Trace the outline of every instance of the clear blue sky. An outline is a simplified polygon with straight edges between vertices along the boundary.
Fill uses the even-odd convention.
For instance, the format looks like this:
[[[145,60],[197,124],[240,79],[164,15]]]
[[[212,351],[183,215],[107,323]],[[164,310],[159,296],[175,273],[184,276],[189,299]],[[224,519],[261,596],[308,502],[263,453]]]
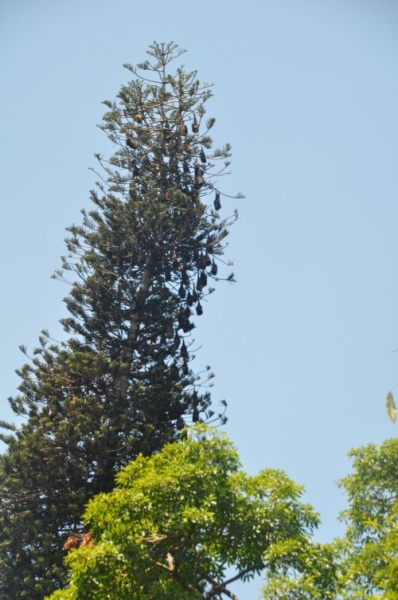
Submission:
[[[2,280],[0,337],[1,343],[0,419],[12,418],[6,399],[17,392],[18,379],[13,371],[24,363],[18,344],[33,348],[43,327],[59,340],[63,335],[58,320],[66,314],[62,300],[68,289],[50,278],[64,252],[65,227],[80,220],[80,208],[89,206],[89,191],[94,185],[95,152],[112,154],[112,145],[97,127],[105,110],[100,101],[113,98],[130,76],[121,64],[144,61],[149,43],[173,40],[189,51],[179,61],[205,81],[214,83],[215,96],[208,104],[208,115],[217,119],[213,137],[217,146],[229,141],[233,148],[232,174],[222,182],[225,193],[243,192],[247,199],[223,205],[225,216],[237,206],[241,218],[232,230],[227,256],[234,261],[237,285],[219,285],[194,333],[198,344],[197,367],[209,363],[216,374],[213,400],[227,399],[229,421],[225,429],[237,445],[245,468],[252,474],[264,467],[280,468],[306,487],[306,498],[323,516],[319,539],[327,541],[343,531],[336,518],[346,501],[334,482],[350,470],[346,454],[350,448],[381,441],[398,433],[387,417],[383,399],[398,382],[398,234],[398,3],[393,0],[317,0],[177,1],[93,0],[79,1],[3,0],[0,6],[0,45],[2,140],[1,232],[0,247]]]

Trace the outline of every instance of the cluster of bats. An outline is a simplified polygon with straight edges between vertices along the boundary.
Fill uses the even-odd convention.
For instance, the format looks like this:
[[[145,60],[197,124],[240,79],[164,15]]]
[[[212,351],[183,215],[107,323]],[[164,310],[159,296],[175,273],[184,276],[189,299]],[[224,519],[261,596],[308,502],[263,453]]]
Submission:
[[[197,192],[204,184],[205,182],[204,176],[205,174],[204,167],[207,163],[207,157],[202,145],[198,155],[200,162],[194,162],[194,187]],[[138,146],[138,142],[136,138],[129,134],[126,139],[126,146],[133,150],[137,150]],[[140,176],[141,172],[136,160],[131,161],[131,169],[134,178]],[[184,121],[182,120],[177,124],[179,133],[184,136],[188,135],[188,128]],[[216,190],[213,204],[216,211],[221,210],[220,193]],[[199,131],[199,123],[195,114],[191,126],[192,132],[196,135]],[[134,115],[134,120],[141,124],[143,118],[142,113],[138,111]],[[184,160],[183,165],[184,173],[190,173],[188,162]],[[191,145],[187,145],[185,149],[188,154],[192,154],[195,150]],[[163,131],[167,131],[166,139],[171,139],[170,129],[166,126]]]
[[[203,315],[203,308],[200,302],[200,294],[207,285],[207,276],[206,269],[209,268],[211,276],[216,276],[218,270],[217,265],[207,252],[195,252],[194,260],[198,273],[196,283],[191,289],[191,281],[187,271],[178,260],[175,250],[171,252],[172,269],[181,271],[181,282],[177,292],[181,300],[186,300],[186,306],[177,313],[178,328],[174,334],[173,324],[169,323],[166,334],[168,338],[173,338],[176,349],[180,348],[180,355],[183,360],[183,372],[188,375],[188,368],[189,352],[184,340],[181,341],[178,330],[188,333],[194,328],[194,324],[190,321],[191,314],[191,307],[196,304],[195,309],[198,316]],[[205,182],[205,166],[208,160],[202,145],[198,155],[198,160],[193,164],[194,170],[194,188],[198,192]],[[177,132],[183,136],[188,136],[188,125],[182,120],[177,123]],[[138,140],[129,134],[126,140],[127,147],[133,150],[138,150]],[[214,208],[217,212],[221,209],[220,192],[216,190],[213,202]],[[199,123],[195,114],[191,123],[192,134],[197,134],[199,130]],[[140,177],[140,168],[134,159],[131,164],[133,177]],[[172,138],[170,128],[167,123],[163,130],[164,139],[169,142]],[[143,119],[142,113],[138,110],[133,117],[137,123],[141,123]],[[188,160],[183,160],[183,172],[189,175],[190,171]],[[194,150],[193,146],[188,145],[184,148],[188,154],[193,154]],[[171,273],[167,268],[166,280],[171,280]],[[143,163],[141,169],[146,167]]]

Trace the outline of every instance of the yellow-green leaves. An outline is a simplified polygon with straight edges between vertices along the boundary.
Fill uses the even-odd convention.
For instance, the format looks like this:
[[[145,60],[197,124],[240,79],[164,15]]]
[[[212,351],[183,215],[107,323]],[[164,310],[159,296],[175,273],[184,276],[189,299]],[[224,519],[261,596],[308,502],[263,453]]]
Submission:
[[[390,418],[392,422],[396,422],[397,411],[394,400],[393,394],[389,391],[386,398],[386,407],[387,413]]]
[[[229,585],[238,579],[247,580],[262,572],[267,575],[271,588],[264,592],[264,598],[274,598],[272,586],[280,584],[280,578],[293,569],[301,584],[306,585],[311,598],[328,600],[334,597],[334,557],[312,541],[309,536],[318,523],[318,517],[311,507],[301,502],[302,487],[295,484],[281,471],[267,469],[252,477],[242,471],[236,450],[226,436],[217,430],[199,424],[190,428],[179,442],[166,444],[160,452],[149,457],[140,456],[122,470],[117,478],[117,488],[111,493],[99,495],[89,502],[83,520],[93,535],[93,547],[70,550],[66,561],[71,573],[69,588],[53,596],[50,600],[153,600],[197,600],[203,597],[212,600],[227,596],[234,597]]]
[[[398,529],[398,438],[386,440],[380,446],[370,445],[350,451],[350,455],[353,459],[353,472],[339,483],[348,494],[349,508],[340,515],[347,524],[346,536],[341,540],[341,569],[344,592],[342,597],[347,599],[380,598],[391,600],[398,600],[398,580],[397,557]]]

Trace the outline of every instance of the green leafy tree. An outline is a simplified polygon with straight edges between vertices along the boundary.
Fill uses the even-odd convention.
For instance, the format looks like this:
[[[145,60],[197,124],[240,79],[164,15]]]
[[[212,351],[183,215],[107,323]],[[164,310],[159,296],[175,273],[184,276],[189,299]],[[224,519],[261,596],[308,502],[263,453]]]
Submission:
[[[65,542],[71,534],[84,535],[81,517],[85,505],[92,495],[113,489],[115,474],[138,454],[149,455],[174,439],[186,423],[216,419],[205,387],[211,374],[195,374],[190,367],[193,327],[203,312],[203,299],[210,294],[223,269],[224,239],[237,215],[221,219],[221,193],[217,182],[228,166],[229,146],[214,150],[209,132],[215,119],[205,119],[205,104],[211,96],[211,88],[180,68],[170,73],[170,62],[183,52],[172,42],[149,46],[150,59],[136,67],[125,65],[135,78],[121,89],[115,102],[104,102],[108,109],[101,126],[117,150],[109,160],[97,155],[101,170],[97,189],[91,193],[94,209],[83,213],[83,224],[70,226],[66,255],[57,277],[63,279],[70,273],[70,292],[65,301],[70,315],[62,321],[68,339],[63,343],[54,343],[44,331],[30,361],[18,371],[21,378],[20,395],[9,400],[16,415],[26,418],[20,430],[9,424],[9,434],[1,436],[9,448],[0,460],[0,600],[39,600],[65,584],[66,573],[62,563]],[[232,282],[234,276],[227,272],[220,276]]]
[[[333,574],[331,553],[312,543],[309,536],[318,523],[318,517],[309,506],[301,502],[302,487],[290,481],[282,471],[267,469],[251,477],[242,471],[236,451],[224,434],[203,425],[197,425],[190,428],[179,442],[168,444],[157,454],[150,457],[140,456],[119,473],[116,490],[98,496],[89,502],[83,519],[92,537],[68,552],[66,561],[72,575],[68,588],[54,593],[50,600],[76,600],[80,598],[102,600],[146,599],[173,600],[237,598],[232,589],[236,580],[247,580],[265,571],[283,576],[293,566],[309,584],[310,574],[328,565]],[[293,596],[303,598],[329,598],[334,588],[334,578],[329,573],[328,577],[317,576],[312,583],[313,595]],[[273,592],[268,597],[294,597]]]
[[[348,494],[349,507],[341,516],[347,523],[346,535],[340,542],[340,550],[343,560],[342,564],[343,570],[344,598],[380,598],[391,600],[398,600],[398,439],[389,439],[379,446],[371,445],[352,450],[350,454],[353,459],[353,473],[341,481],[341,485]]]

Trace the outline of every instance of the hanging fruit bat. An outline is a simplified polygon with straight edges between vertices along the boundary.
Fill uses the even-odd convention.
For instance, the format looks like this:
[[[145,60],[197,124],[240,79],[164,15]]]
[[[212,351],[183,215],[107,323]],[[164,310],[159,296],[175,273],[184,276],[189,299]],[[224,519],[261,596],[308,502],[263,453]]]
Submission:
[[[166,122],[163,129],[163,136],[165,141],[168,142],[169,142],[171,138],[171,134],[170,127],[168,122]]]
[[[189,370],[188,366],[186,362],[184,362],[181,368],[183,374],[187,376],[189,374]]]
[[[210,257],[208,253],[206,253],[205,256],[205,266],[208,267],[211,265],[211,261]]]
[[[198,190],[194,188],[192,189],[191,189],[189,194],[191,198],[192,202],[195,205],[197,203],[198,197]]]
[[[188,286],[190,282],[189,276],[185,269],[184,271],[183,269],[182,274],[182,283],[186,286]]]
[[[221,209],[220,194],[217,190],[214,201],[214,207],[216,211],[220,210]]]
[[[218,267],[214,260],[215,259],[213,259],[211,267],[211,274],[214,276],[216,276],[218,271]]]
[[[191,317],[191,312],[190,308],[186,307],[182,312],[185,318],[185,319],[189,319],[190,315]]]
[[[178,293],[181,299],[184,299],[186,295],[186,291],[184,285],[181,283]]]
[[[190,322],[189,323],[189,318],[191,315],[191,311],[188,305],[187,307],[183,309],[178,313],[177,314],[177,318],[179,326],[179,328],[181,328],[186,332],[190,330],[189,328]]]
[[[137,165],[136,161],[132,161],[131,165],[132,167],[132,174],[134,178],[139,177],[140,173],[139,167]]]
[[[198,133],[199,129],[199,124],[196,118],[196,115],[194,115],[194,118],[191,126],[192,128],[192,132],[194,133]]]
[[[134,138],[130,136],[126,139],[126,145],[132,149],[137,149],[138,145],[137,141]]]
[[[202,272],[199,277],[201,283],[201,287],[202,289],[207,286],[207,276],[205,272]]]
[[[138,111],[138,112],[134,114],[134,120],[140,123],[141,122],[143,118],[142,113]]]
[[[192,306],[194,302],[193,297],[190,292],[188,292],[187,297],[187,304],[188,306]]]
[[[183,339],[182,345],[180,350],[180,354],[182,358],[188,359],[189,357],[188,351],[186,345],[185,346],[185,342]]]
[[[199,269],[204,269],[206,266],[206,257],[201,253],[197,258],[196,263],[196,267]]]
[[[196,290],[200,292],[202,291],[203,287],[200,275],[198,275],[196,287]]]
[[[188,319],[187,322],[186,320],[182,326],[182,328],[184,333],[188,333],[195,327],[194,323],[191,323]]]
[[[202,187],[204,183],[204,177],[203,179],[204,172],[202,168],[197,164],[195,164],[195,185],[198,187]]]
[[[181,339],[180,340],[180,335],[179,337],[178,333],[177,331],[174,337],[174,341],[173,344],[175,349],[179,348]]]
[[[199,301],[196,307],[196,313],[199,317],[200,316],[203,314],[203,310],[202,306]]]
[[[203,147],[202,146],[200,153],[200,159],[203,164],[205,164],[207,163],[207,159],[205,153],[203,149]]]
[[[188,129],[184,122],[182,120],[179,127],[180,134],[183,135],[187,135],[188,133]]]
[[[194,149],[191,145],[187,145],[185,149],[188,154],[192,154],[194,150]]]
[[[194,304],[196,302],[199,300],[199,296],[196,292],[195,289],[192,294],[192,298]]]

